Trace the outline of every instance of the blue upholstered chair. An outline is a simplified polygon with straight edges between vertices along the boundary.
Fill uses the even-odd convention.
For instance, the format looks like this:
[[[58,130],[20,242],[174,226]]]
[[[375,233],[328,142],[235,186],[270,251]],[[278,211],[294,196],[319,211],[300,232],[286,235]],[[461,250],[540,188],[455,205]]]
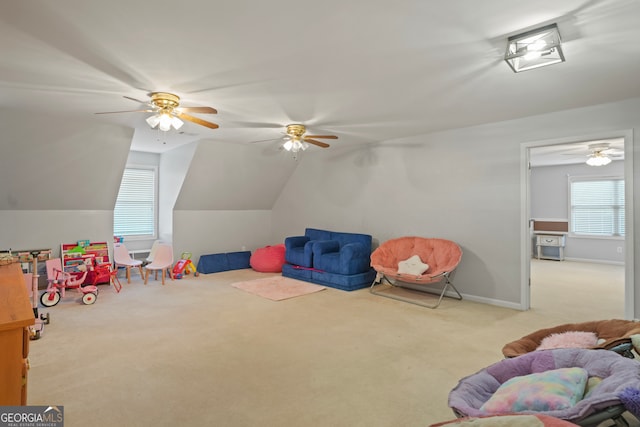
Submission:
[[[372,244],[372,235],[340,232],[307,228],[304,236],[293,236],[285,239],[285,263],[282,268],[283,276],[311,282],[348,291],[359,289],[369,286],[375,277],[375,272],[370,265],[370,259]]]
[[[287,237],[285,240],[285,261],[290,264],[302,267],[309,268],[313,268],[313,245],[316,241],[329,240],[332,234],[328,231],[310,228],[306,228],[304,236],[297,236]]]

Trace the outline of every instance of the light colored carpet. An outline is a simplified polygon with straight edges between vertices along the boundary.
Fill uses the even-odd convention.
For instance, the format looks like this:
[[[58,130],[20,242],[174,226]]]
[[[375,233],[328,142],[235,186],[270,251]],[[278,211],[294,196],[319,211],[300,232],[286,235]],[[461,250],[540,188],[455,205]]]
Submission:
[[[292,298],[310,294],[326,289],[325,287],[310,283],[281,276],[270,277],[255,279],[247,281],[233,283],[231,286],[245,291],[252,294],[275,301],[279,301]]]
[[[346,292],[331,288],[279,304],[233,288],[229,284],[268,276],[249,269],[169,280],[165,286],[151,279],[146,287],[135,275],[119,294],[102,284],[97,303],[88,307],[69,295],[55,307],[45,310],[52,316],[41,340],[31,342],[28,402],[35,405],[65,405],[65,427],[139,426],[308,427],[419,427],[454,418],[447,404],[448,392],[463,378],[501,359],[502,345],[540,328],[566,323],[622,316],[623,286],[609,271],[592,291],[588,277],[597,276],[590,266],[582,277],[578,263],[546,261],[534,263],[533,309],[525,312],[445,298],[439,308],[433,310],[370,294],[368,289]],[[569,285],[571,277],[579,284]]]

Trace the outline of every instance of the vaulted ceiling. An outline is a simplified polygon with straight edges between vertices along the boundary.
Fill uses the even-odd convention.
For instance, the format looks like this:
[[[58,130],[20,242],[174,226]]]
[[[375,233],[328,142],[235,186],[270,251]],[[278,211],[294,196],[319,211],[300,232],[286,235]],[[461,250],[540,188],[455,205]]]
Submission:
[[[68,121],[78,117],[136,129],[132,149],[159,152],[193,140],[247,144],[255,141],[281,137],[285,124],[304,123],[311,133],[338,134],[337,146],[374,142],[511,119],[640,96],[640,25],[640,3],[636,0],[544,0],[521,2],[510,0],[452,0],[444,2],[417,0],[326,0],[318,2],[294,0],[174,1],[115,0],[100,2],[81,0],[0,1],[0,107],[32,112],[34,125],[38,125],[38,112],[57,115]],[[564,42],[565,64],[514,74],[503,60],[507,37],[530,28],[556,22]],[[218,109],[218,115],[200,116],[221,126],[214,130],[189,122],[178,132],[161,133],[144,123],[148,113],[93,114],[108,111],[135,110],[144,106],[123,96],[146,101],[153,90],[177,93],[185,106],[210,106]]]

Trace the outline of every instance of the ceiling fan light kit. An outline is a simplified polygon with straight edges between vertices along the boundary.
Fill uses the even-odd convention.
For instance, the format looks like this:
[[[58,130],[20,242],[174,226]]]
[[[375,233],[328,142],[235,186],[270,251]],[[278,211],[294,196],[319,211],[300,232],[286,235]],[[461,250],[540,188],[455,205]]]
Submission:
[[[177,130],[181,128],[184,122],[178,118],[169,114],[165,113],[161,113],[153,115],[147,118],[146,121],[152,129],[158,127],[162,131],[169,131],[172,127]]]
[[[590,166],[603,166],[607,165],[612,162],[611,156],[615,157],[619,157],[622,153],[618,153],[615,149],[610,148],[610,143],[606,142],[596,143],[588,145],[591,152],[586,160],[586,164]]]
[[[590,166],[601,166],[608,165],[613,160],[606,155],[600,152],[595,152],[587,159],[586,164]]]
[[[295,153],[301,150],[303,151],[307,149],[309,146],[309,144],[303,141],[297,140],[290,140],[292,139],[285,141],[284,145],[283,143],[283,148],[288,151],[294,152]]]
[[[173,115],[174,109],[178,107],[180,98],[176,95],[164,92],[155,92],[150,94],[152,104],[159,109],[158,113],[146,119],[147,123],[154,129],[157,125],[161,131],[169,131],[172,127],[177,130],[183,125],[183,121]]]
[[[505,56],[505,60],[513,71],[516,73],[559,63],[566,61],[563,53],[559,31],[556,23],[509,37]]]
[[[306,131],[305,126],[300,124],[291,124],[287,126],[286,131],[288,138],[283,145],[283,148],[288,151],[295,153],[299,152],[300,150],[304,151],[308,148],[308,144],[303,140],[303,136]]]

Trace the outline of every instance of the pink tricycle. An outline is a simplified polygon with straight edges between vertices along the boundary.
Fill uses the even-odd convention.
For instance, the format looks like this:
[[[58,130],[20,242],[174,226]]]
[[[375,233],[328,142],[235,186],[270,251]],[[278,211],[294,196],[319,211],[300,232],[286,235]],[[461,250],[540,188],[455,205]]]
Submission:
[[[48,283],[46,291],[41,295],[40,300],[43,306],[50,307],[55,306],[65,294],[65,289],[77,289],[82,295],[82,300],[84,304],[89,305],[95,303],[98,294],[98,290],[97,286],[93,285],[82,286],[88,272],[87,265],[81,265],[79,269],[84,270],[77,273],[65,272],[62,267],[61,258],[46,260],[47,277]]]

